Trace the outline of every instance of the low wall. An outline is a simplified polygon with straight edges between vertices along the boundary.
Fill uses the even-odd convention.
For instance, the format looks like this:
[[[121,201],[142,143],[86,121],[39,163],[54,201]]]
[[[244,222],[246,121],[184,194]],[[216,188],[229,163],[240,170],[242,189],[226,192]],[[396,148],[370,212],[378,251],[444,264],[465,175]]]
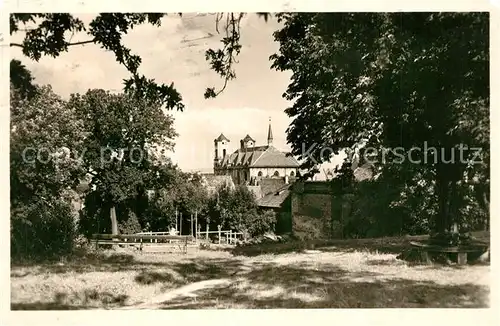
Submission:
[[[297,182],[292,189],[291,204],[292,230],[297,237],[304,239],[323,239],[342,238],[342,221],[349,213],[350,207],[348,203],[349,194],[344,194],[341,189],[333,183],[328,181],[308,181],[304,182]]]

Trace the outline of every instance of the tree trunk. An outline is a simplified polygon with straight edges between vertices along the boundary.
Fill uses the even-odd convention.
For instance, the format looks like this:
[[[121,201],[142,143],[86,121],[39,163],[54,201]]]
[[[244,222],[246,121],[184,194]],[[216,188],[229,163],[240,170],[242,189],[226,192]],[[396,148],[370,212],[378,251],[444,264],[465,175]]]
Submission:
[[[435,231],[439,233],[443,233],[448,230],[450,225],[449,206],[449,182],[447,177],[446,179],[446,173],[442,168],[438,167],[436,175],[436,186],[438,201],[438,215],[436,216]]]
[[[459,232],[458,228],[461,221],[459,221],[459,207],[460,203],[459,201],[458,194],[457,185],[455,181],[450,182],[449,201],[449,212],[448,223],[451,231],[455,233],[455,232]]]
[[[116,214],[116,207],[113,205],[110,209],[110,214],[111,224],[112,234],[114,235],[118,235],[118,226]]]
[[[487,214],[485,222],[485,231],[489,231],[490,227],[490,217],[489,200],[488,195],[485,193],[483,193],[483,199]]]

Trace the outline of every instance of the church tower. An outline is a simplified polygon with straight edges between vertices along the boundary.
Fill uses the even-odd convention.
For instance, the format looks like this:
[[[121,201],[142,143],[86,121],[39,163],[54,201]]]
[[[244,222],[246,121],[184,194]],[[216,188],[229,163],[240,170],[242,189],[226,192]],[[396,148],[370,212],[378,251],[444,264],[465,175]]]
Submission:
[[[268,135],[267,140],[268,146],[272,146],[273,142],[273,135],[271,127],[271,118],[269,118],[269,122]]]
[[[220,164],[225,156],[228,155],[227,151],[230,140],[221,133],[219,137],[214,140],[214,147],[215,151],[214,156],[214,168],[217,168]]]

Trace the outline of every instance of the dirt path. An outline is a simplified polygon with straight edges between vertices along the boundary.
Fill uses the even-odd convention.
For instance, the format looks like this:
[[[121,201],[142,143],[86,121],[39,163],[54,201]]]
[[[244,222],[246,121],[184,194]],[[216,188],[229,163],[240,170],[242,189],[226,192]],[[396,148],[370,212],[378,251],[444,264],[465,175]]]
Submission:
[[[78,262],[64,266],[49,266],[43,265],[14,267],[11,271],[11,300],[19,309],[42,309],[60,307],[67,309],[136,309],[263,308],[344,308],[431,307],[435,308],[454,307],[489,307],[489,281],[490,269],[488,265],[453,266],[425,265],[412,265],[396,259],[396,255],[359,251],[350,251],[330,247],[298,253],[273,255],[267,254],[254,257],[233,256],[225,252],[198,252],[194,255],[183,257],[171,255],[146,256],[138,255],[129,262],[109,262],[105,265],[100,261]]]
[[[151,298],[148,302],[143,302],[134,304],[121,308],[126,310],[133,309],[156,309],[163,305],[169,301],[176,299],[183,298],[196,298],[197,296],[196,291],[211,289],[218,287],[228,286],[233,282],[228,279],[215,279],[213,280],[207,280],[194,283],[186,285]]]

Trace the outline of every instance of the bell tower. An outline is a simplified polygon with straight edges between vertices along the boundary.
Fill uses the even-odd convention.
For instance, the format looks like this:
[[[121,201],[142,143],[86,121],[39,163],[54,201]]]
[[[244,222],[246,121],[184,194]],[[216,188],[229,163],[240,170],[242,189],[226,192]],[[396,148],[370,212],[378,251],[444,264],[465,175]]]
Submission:
[[[224,158],[227,154],[228,146],[230,140],[221,133],[219,137],[214,140],[214,173],[216,172],[215,170],[219,168]]]

